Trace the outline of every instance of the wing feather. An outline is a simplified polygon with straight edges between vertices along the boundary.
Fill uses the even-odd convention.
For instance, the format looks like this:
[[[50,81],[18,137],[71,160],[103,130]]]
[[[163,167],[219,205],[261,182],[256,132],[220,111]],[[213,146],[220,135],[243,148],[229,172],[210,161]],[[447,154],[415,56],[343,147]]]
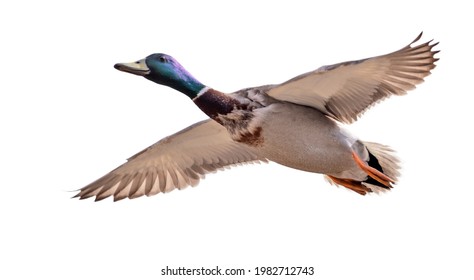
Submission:
[[[267,94],[276,99],[313,107],[341,122],[350,123],[354,121],[369,108],[376,103],[392,95],[404,95],[409,90],[414,89],[416,85],[421,83],[434,67],[437,60],[434,55],[439,52],[432,49],[439,43],[427,42],[419,45],[411,46],[421,38],[422,32],[412,43],[397,51],[385,55],[354,61],[350,61],[321,67],[314,71],[296,77],[286,82],[270,88]]]
[[[188,186],[195,186],[206,174],[232,165],[257,161],[267,161],[260,157],[252,147],[233,141],[225,128],[213,120],[209,119],[195,124],[173,135],[167,137],[129,158],[127,162],[94,182],[81,189],[75,197],[82,199],[96,196],[96,200],[101,200],[113,195],[115,201],[127,198],[135,198],[145,195],[150,196],[162,192],[168,192],[176,188],[182,189]]]

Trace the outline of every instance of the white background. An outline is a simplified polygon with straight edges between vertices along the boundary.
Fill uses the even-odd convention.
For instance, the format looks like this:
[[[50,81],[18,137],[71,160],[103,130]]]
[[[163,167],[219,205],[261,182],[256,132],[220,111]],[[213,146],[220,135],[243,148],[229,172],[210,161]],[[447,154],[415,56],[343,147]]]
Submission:
[[[215,266],[252,269],[256,266],[315,266],[317,279],[474,279],[474,248],[472,223],[474,186],[473,182],[472,119],[472,16],[471,9],[453,1],[397,1],[390,4],[378,1],[287,1],[286,5],[275,1],[258,4],[254,1],[219,2],[201,1],[116,1],[112,2],[86,1],[4,1],[0,6],[0,118],[1,128],[0,279],[165,279],[160,273],[165,266],[194,268]],[[327,184],[321,175],[292,170],[275,164],[244,166],[210,175],[196,188],[116,203],[110,199],[97,203],[70,199],[74,192],[124,162],[126,158],[164,137],[205,118],[204,114],[184,95],[141,78],[117,71],[112,67],[114,63],[140,59],[156,51],[173,55],[200,81],[218,90],[229,92],[245,87],[281,82],[323,65],[378,55],[397,50],[412,41],[423,30],[422,41],[433,39],[440,41],[437,67],[424,83],[406,96],[391,98],[371,110],[349,129],[364,140],[376,141],[393,146],[403,161],[403,176],[394,190],[388,194],[363,196]],[[252,280],[255,276],[225,278]]]

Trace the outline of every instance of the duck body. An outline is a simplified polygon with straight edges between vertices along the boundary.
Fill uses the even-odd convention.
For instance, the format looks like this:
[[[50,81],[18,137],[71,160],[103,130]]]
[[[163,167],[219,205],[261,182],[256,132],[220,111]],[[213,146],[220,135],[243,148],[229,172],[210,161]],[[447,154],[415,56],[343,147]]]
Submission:
[[[272,161],[288,167],[310,172],[324,174],[330,183],[345,187],[360,194],[389,190],[397,180],[399,165],[393,151],[385,145],[362,141],[341,127],[339,123],[352,123],[369,107],[379,101],[392,95],[403,95],[427,76],[437,60],[434,56],[438,51],[431,51],[435,44],[429,42],[412,47],[411,45],[420,38],[421,34],[411,44],[395,52],[382,56],[321,67],[316,70],[296,77],[282,84],[248,88],[232,93],[226,94],[206,86],[193,77],[171,56],[164,54],[154,54],[136,62],[116,64],[118,70],[142,76],[154,82],[171,87],[187,95],[210,118],[163,139],[132,157],[124,164],[83,188],[76,196],[82,199],[95,196],[97,201],[112,196],[117,200],[155,194],[196,185],[208,173],[230,166],[243,163]]]
[[[276,100],[268,96],[265,92],[268,87],[249,89],[229,95],[239,102],[244,109],[236,108],[227,114],[217,116],[215,120],[225,127],[233,140],[253,147],[260,156],[274,162],[293,168],[311,172],[336,175],[354,166],[351,156],[352,146],[357,140],[332,120],[314,108]]]
[[[325,174],[331,177],[338,177],[360,182],[367,180],[368,176],[353,160],[353,151],[364,161],[369,161],[369,152],[362,142],[353,136],[336,122],[320,111],[311,107],[278,100],[270,97],[266,93],[275,86],[264,86],[255,88],[244,89],[234,93],[226,94],[209,89],[193,100],[196,104],[213,119],[226,128],[232,140],[246,145],[261,157],[288,167],[310,172]],[[223,106],[221,113],[214,113],[221,103],[207,100],[222,100],[232,97],[232,101],[222,102]],[[209,112],[204,104],[213,104]],[[232,104],[232,110],[228,109],[228,104]],[[350,188],[360,193],[362,190]]]
[[[255,122],[261,126],[262,134],[262,145],[260,149],[262,156],[270,160],[289,167],[306,171],[324,174],[335,175],[352,168],[356,167],[352,160],[351,147],[357,140],[348,134],[333,121],[329,119],[317,110],[307,107],[284,102],[285,103],[275,103],[258,112]],[[308,131],[302,136],[301,131]]]

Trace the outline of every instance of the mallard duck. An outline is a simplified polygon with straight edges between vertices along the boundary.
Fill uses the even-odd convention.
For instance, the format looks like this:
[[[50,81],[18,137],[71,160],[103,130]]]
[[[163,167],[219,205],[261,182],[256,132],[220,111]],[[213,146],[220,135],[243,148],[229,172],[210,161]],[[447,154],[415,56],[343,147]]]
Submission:
[[[116,202],[127,197],[131,199],[145,195],[149,196],[195,185],[207,174],[230,166],[247,163],[272,161],[288,167],[311,172],[324,174],[330,183],[344,187],[362,195],[391,189],[399,176],[399,163],[392,149],[384,145],[360,140],[341,127],[340,123],[351,123],[374,104],[393,95],[403,95],[424,80],[435,66],[437,51],[432,50],[438,43],[427,42],[413,46],[421,37],[421,33],[412,43],[397,51],[384,55],[361,60],[351,61],[321,67],[314,71],[300,75],[281,84],[248,88],[227,94],[207,86],[197,80],[175,59],[168,54],[156,53],[132,63],[119,63],[114,66],[118,70],[141,76],[156,83],[170,87],[187,95],[209,118],[163,139],[128,159],[126,163],[81,189],[75,197],[82,199],[94,197],[96,201],[112,196]]]

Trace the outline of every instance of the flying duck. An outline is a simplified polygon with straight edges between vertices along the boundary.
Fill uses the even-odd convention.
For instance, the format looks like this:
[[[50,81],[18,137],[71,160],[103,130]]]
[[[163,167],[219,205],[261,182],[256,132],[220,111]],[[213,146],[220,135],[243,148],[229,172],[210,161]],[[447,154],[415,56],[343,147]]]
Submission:
[[[196,185],[206,174],[232,166],[246,163],[272,161],[288,167],[311,172],[324,174],[330,183],[342,186],[362,195],[391,189],[399,176],[399,163],[392,149],[385,145],[361,140],[340,126],[341,123],[349,124],[357,120],[359,116],[376,103],[393,95],[402,95],[419,85],[435,66],[437,59],[433,47],[438,44],[431,41],[416,45],[422,33],[412,43],[397,51],[376,57],[324,66],[293,78],[283,83],[243,89],[232,93],[224,93],[205,85],[192,76],[176,59],[167,54],[157,53],[131,63],[119,63],[114,66],[117,70],[141,76],[156,83],[170,87],[186,95],[209,117],[161,140],[131,157],[122,165],[81,189],[75,197],[82,199],[93,197],[98,201],[113,195],[114,202],[126,198],[136,198],[144,195],[148,196]]]

